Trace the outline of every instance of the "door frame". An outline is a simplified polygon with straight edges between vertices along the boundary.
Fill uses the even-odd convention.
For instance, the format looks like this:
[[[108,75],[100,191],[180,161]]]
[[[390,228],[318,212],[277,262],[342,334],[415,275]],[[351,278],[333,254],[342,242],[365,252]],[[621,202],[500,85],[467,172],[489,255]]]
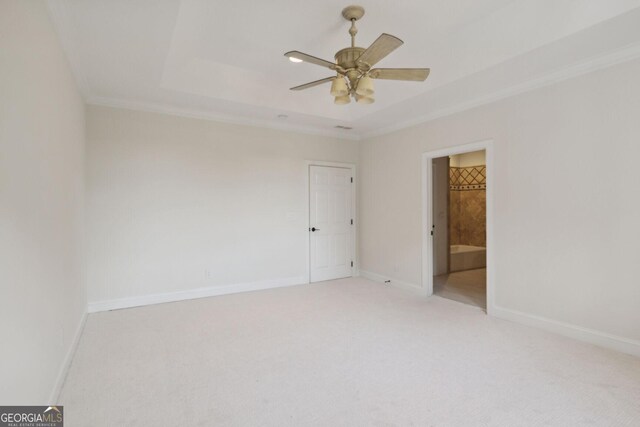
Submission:
[[[333,167],[350,169],[353,179],[353,183],[351,187],[352,212],[354,223],[351,230],[351,248],[353,260],[353,265],[351,268],[352,277],[358,276],[358,271],[357,234],[358,223],[356,206],[357,208],[356,197],[357,193],[356,189],[357,185],[356,164],[354,163],[334,162],[309,160],[305,161],[306,167],[305,181],[306,187],[306,204],[305,202],[306,226],[305,230],[306,236],[305,243],[306,249],[306,273],[307,283],[311,283],[310,254],[310,233],[309,228],[311,227],[310,220],[310,166],[316,166]]]
[[[476,151],[485,150],[486,164],[486,231],[487,309],[487,314],[492,315],[495,308],[495,290],[494,286],[495,278],[494,247],[494,157],[494,149],[493,140],[483,140],[477,142],[430,151],[422,153],[422,288],[427,296],[431,296],[433,292],[433,239],[430,233],[433,219],[432,208],[433,204],[432,175],[432,159],[440,157],[448,156]]]

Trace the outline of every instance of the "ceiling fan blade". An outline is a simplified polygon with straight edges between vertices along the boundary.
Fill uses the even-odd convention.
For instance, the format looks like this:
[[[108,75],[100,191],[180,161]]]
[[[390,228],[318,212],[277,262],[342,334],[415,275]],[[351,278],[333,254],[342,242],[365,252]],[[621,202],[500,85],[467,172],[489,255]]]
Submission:
[[[302,90],[306,89],[325,83],[331,82],[336,77],[329,77],[327,78],[326,78],[308,83],[294,87],[290,88],[290,90]]]
[[[297,51],[291,51],[284,54],[286,57],[291,58],[298,59],[302,61],[318,65],[334,70],[336,69],[336,64],[304,53]]]
[[[378,68],[370,71],[370,77],[376,79],[404,80],[407,81],[425,81],[430,72],[430,68]]]
[[[376,39],[362,54],[356,61],[364,63],[371,67],[389,54],[403,44],[403,41],[396,37],[385,33],[384,33]]]

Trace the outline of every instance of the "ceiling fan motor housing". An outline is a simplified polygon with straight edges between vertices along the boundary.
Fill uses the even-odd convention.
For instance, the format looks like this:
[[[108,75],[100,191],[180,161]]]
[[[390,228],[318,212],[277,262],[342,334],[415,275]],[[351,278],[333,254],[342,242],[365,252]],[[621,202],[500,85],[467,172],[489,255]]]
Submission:
[[[334,58],[339,66],[345,70],[355,68],[359,68],[359,64],[356,62],[357,60],[365,50],[365,48],[355,47],[350,47],[341,50],[336,53]]]
[[[357,62],[357,60],[366,49],[359,47],[350,47],[338,51],[334,57],[338,66],[338,73],[346,76],[349,81],[352,93],[357,86],[357,82],[361,75],[362,75],[368,71],[370,67],[366,64]]]

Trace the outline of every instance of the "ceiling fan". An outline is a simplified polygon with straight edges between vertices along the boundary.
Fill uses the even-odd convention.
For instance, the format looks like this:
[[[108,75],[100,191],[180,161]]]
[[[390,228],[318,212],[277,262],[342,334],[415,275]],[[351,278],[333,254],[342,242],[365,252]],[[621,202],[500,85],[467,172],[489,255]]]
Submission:
[[[293,62],[306,62],[322,66],[335,71],[337,75],[290,88],[296,91],[310,88],[325,83],[332,82],[330,94],[335,97],[334,102],[341,105],[350,103],[352,96],[358,103],[369,104],[374,103],[374,88],[372,79],[380,79],[414,81],[424,81],[429,76],[430,68],[371,68],[377,63],[404,43],[401,39],[385,33],[380,36],[366,49],[355,46],[355,37],[358,31],[355,24],[364,14],[364,7],[351,5],[343,9],[342,16],[352,23],[349,32],[351,39],[351,46],[338,51],[334,57],[336,62],[331,62],[297,51],[291,51],[284,54]]]

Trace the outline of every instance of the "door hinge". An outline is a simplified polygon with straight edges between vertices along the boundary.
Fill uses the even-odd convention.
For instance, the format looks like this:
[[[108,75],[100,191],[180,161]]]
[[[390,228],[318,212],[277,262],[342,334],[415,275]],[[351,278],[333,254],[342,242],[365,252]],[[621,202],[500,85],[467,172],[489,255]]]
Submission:
[[[351,267],[353,267],[353,261],[351,261]]]
[[[350,222],[351,224],[352,226],[353,224],[353,220],[352,218]]]
[[[351,183],[353,183],[353,177],[351,177]]]

